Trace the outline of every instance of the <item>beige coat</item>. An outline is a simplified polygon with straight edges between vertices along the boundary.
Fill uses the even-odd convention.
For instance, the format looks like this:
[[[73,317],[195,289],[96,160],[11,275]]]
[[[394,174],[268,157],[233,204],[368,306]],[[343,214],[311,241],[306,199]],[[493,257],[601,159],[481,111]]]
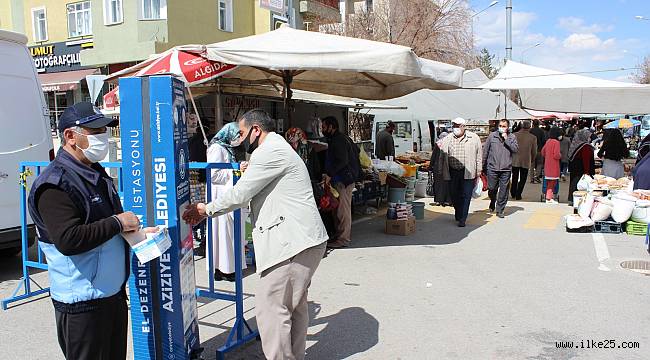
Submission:
[[[327,241],[328,237],[316,205],[309,175],[304,162],[283,137],[275,133],[269,133],[265,140],[251,156],[248,168],[235,186],[206,207],[207,213],[213,217],[245,206],[250,202],[252,220],[254,225],[253,236],[257,266],[256,271],[259,273],[296,255],[306,249]]]
[[[515,167],[530,169],[535,160],[537,153],[537,138],[527,130],[522,129],[515,134],[519,148],[518,152],[513,155],[512,166]]]
[[[465,173],[465,179],[474,179],[478,177],[482,171],[482,144],[479,136],[470,131],[466,131],[463,143],[465,147],[466,154]],[[443,177],[446,181],[451,179],[449,172],[448,157],[450,145],[454,135],[450,134],[443,139],[440,147],[442,154],[443,166],[442,164],[443,172]]]

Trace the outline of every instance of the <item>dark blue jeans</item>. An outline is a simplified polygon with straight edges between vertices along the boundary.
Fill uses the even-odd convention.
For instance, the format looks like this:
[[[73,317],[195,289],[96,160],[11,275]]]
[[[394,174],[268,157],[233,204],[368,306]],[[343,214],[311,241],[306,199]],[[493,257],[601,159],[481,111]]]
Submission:
[[[465,174],[465,170],[456,170],[450,168],[450,175],[451,177],[449,190],[451,194],[452,200],[455,210],[455,220],[464,222],[467,219],[475,181],[474,179],[464,179]]]

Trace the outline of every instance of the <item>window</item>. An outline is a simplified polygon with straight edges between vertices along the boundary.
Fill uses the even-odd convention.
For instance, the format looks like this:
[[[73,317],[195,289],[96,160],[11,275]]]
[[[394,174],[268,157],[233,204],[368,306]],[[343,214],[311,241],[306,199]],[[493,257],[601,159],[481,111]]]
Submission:
[[[78,2],[80,3],[68,4],[67,7],[68,29],[70,39],[71,38],[92,35],[91,1]]]
[[[47,41],[48,39],[47,29],[46,10],[44,7],[32,9],[32,16],[33,34],[34,42],[40,42]]]
[[[373,6],[373,0],[366,0],[365,2],[366,12],[372,12],[374,7]]]
[[[233,30],[233,5],[232,0],[218,0],[218,15],[219,29],[223,31],[232,32]]]
[[[158,20],[167,18],[167,13],[166,0],[141,0],[140,14],[141,14],[140,18],[143,20]]]
[[[104,24],[107,25],[118,24],[123,22],[122,0],[104,0]]]

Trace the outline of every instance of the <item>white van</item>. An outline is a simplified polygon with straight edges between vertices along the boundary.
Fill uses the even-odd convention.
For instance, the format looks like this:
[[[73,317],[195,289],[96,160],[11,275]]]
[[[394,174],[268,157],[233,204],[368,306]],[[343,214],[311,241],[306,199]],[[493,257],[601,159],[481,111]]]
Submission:
[[[53,160],[54,154],[48,109],[30,53],[26,46],[27,38],[21,34],[0,30],[0,256],[12,256],[21,251],[20,220],[20,200],[19,163],[23,161],[48,161]],[[33,224],[30,228],[30,246],[34,240]],[[30,177],[28,185],[33,183],[34,177]]]
[[[445,127],[449,125],[450,121],[426,120],[409,120],[402,117],[391,115],[384,115],[379,112],[375,114],[373,124],[372,141],[376,148],[376,136],[378,132],[384,129],[390,120],[396,125],[396,129],[393,135],[395,146],[395,152],[396,156],[404,154],[410,151],[416,152],[425,151],[431,151],[433,142],[436,141],[436,127]]]

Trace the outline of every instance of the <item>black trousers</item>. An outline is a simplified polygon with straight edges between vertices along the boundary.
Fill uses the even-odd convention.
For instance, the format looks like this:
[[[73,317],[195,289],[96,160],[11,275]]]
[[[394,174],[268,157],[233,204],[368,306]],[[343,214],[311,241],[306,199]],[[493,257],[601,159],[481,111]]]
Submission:
[[[508,187],[511,175],[511,171],[493,171],[487,170],[488,186],[489,190],[488,193],[490,200],[490,208],[495,208],[497,213],[502,213],[505,209],[508,199]]]
[[[512,197],[517,198],[521,198],[523,193],[524,188],[526,184],[527,179],[529,170],[527,168],[517,167],[512,167],[512,179],[511,190],[510,192]]]
[[[455,210],[455,220],[464,222],[467,219],[475,181],[474,179],[465,179],[465,170],[456,170],[450,168],[450,176],[451,178],[449,190],[451,194],[452,200]]]
[[[573,201],[573,193],[578,190],[577,189],[577,185],[580,179],[581,179],[583,175],[582,173],[578,174],[574,173],[570,173],[570,179],[568,197],[568,202],[572,203]]]
[[[58,340],[66,360],[121,360],[126,359],[128,317],[126,297],[120,294],[102,300],[92,305],[90,310],[78,313],[62,312],[55,310]]]

